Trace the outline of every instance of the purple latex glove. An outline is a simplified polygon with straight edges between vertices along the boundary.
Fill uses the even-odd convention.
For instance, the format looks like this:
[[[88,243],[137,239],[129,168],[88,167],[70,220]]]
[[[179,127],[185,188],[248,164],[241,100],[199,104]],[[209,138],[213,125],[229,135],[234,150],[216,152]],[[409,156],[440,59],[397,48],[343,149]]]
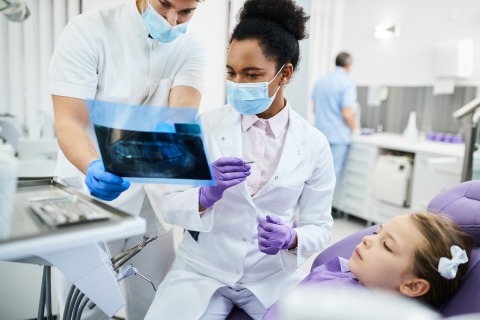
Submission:
[[[103,163],[100,159],[98,159],[91,162],[87,168],[85,182],[90,191],[92,195],[103,200],[111,201],[117,198],[121,193],[129,188],[130,182],[125,180],[118,176],[108,172],[106,172]]]
[[[202,207],[209,208],[213,206],[217,201],[221,199],[225,190],[244,181],[250,174],[250,166],[245,163],[243,159],[234,157],[222,157],[212,163],[214,177],[216,181],[216,185],[212,187],[203,186],[199,188],[199,202]]]
[[[258,216],[258,221],[259,223],[257,228],[258,232],[258,243],[260,251],[267,254],[272,255],[277,254],[280,250],[285,249],[289,249],[296,237],[296,233],[294,229],[285,225],[279,217],[275,215],[271,214],[266,216],[266,219],[262,217]]]

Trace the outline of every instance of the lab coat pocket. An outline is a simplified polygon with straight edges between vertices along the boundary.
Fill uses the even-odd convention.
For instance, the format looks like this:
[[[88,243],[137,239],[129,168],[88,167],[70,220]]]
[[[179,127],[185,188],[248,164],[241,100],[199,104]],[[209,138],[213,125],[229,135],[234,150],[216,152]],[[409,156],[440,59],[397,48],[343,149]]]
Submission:
[[[267,210],[280,216],[284,213],[290,215],[286,212],[294,208],[295,208],[302,193],[304,186],[303,184],[299,186],[283,186],[276,190],[277,196],[274,201],[271,202],[267,208]]]

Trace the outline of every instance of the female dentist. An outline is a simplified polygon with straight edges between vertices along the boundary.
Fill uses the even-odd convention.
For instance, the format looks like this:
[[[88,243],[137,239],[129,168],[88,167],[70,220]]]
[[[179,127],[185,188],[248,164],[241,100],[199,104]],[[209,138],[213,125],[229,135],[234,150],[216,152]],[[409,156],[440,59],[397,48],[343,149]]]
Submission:
[[[330,240],[332,223],[331,206],[335,180],[332,158],[328,143],[324,136],[294,111],[284,97],[284,86],[290,81],[299,61],[299,40],[305,38],[305,23],[308,19],[303,9],[292,0],[247,0],[241,10],[238,24],[233,31],[227,57],[227,93],[228,105],[204,113],[201,117],[204,132],[217,185],[212,187],[188,188],[172,188],[165,193],[162,200],[162,212],[166,221],[180,226],[189,231],[185,233],[172,269],[160,286],[145,319],[225,319],[235,304],[255,319],[261,319],[266,309],[290,289],[300,282],[304,276],[298,269],[312,254],[325,248]]]

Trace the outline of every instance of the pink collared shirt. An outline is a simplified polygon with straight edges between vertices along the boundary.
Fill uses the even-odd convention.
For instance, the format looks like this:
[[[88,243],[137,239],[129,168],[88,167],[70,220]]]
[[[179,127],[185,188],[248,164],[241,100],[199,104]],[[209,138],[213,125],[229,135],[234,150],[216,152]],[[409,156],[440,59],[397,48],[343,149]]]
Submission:
[[[246,182],[251,195],[254,195],[264,186],[274,173],[278,165],[283,147],[288,126],[289,114],[289,106],[288,103],[280,112],[270,119],[261,119],[254,115],[242,115],[242,128],[243,156],[245,161],[257,161],[251,164],[251,174],[247,177]]]

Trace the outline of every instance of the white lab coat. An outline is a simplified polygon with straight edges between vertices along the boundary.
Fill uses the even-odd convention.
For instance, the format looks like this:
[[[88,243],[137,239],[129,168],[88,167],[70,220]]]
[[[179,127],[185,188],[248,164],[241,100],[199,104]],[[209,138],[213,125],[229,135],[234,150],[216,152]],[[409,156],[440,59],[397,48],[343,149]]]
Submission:
[[[71,19],[59,39],[50,63],[50,94],[81,99],[93,99],[130,104],[157,106],[167,106],[171,87],[183,85],[190,86],[202,91],[206,67],[206,48],[194,31],[190,29],[175,41],[168,43],[161,43],[150,38],[144,22],[133,0],[125,0],[82,14]],[[116,200],[106,202],[110,205],[133,215],[139,215],[145,196],[144,184],[132,183],[129,189],[121,194]],[[62,151],[59,150],[55,175],[64,183],[90,194],[84,182],[85,176],[67,160]],[[93,128],[89,121],[86,128],[87,133],[99,153]]]
[[[93,99],[139,105],[162,106],[167,105],[171,88],[177,86],[190,86],[202,91],[207,62],[206,47],[191,28],[175,41],[168,43],[161,43],[148,37],[148,32],[134,0],[125,0],[110,4],[97,10],[91,10],[71,19],[59,38],[50,65],[50,94],[83,99]],[[130,261],[141,273],[150,279],[157,285],[169,269],[175,256],[172,227],[158,220],[158,207],[147,201],[146,195],[150,196],[148,184],[132,183],[129,189],[124,192],[116,199],[105,203],[133,215],[140,215],[148,221],[147,231],[150,236],[158,235],[158,239],[150,244]],[[153,291],[149,284],[140,280],[129,279],[126,283],[127,319],[142,319],[153,298]],[[59,150],[55,174],[61,182],[90,194],[84,182],[85,175],[69,162],[61,150]],[[110,253],[114,255],[141,242],[142,235],[124,241],[120,240],[109,243]],[[63,292],[61,287],[58,293],[60,303],[66,300],[69,284],[57,278],[57,286],[65,285]],[[98,149],[92,125],[88,123],[86,128],[87,134]],[[89,314],[89,319],[103,319],[96,308]],[[83,319],[88,314],[89,310],[83,313]]]
[[[266,185],[252,197],[245,182],[227,189],[220,201],[200,215],[198,211],[198,188],[170,187],[162,201],[162,211],[166,221],[189,230],[201,231],[197,242],[188,233],[184,232],[184,238],[177,252],[177,258],[172,269],[162,283],[145,319],[198,319],[204,312],[213,293],[221,286],[245,287],[255,294],[265,307],[269,307],[292,287],[299,283],[305,275],[297,270],[312,254],[325,248],[330,240],[332,223],[331,208],[335,179],[332,159],[328,143],[323,134],[308,123],[290,108],[289,124],[279,165]],[[201,118],[211,162],[223,156],[242,157],[241,116],[230,105],[203,113]],[[287,225],[293,225],[296,220],[298,240],[298,255],[283,250],[278,255],[266,255],[258,250],[257,216],[264,216],[268,213],[277,214]]]

